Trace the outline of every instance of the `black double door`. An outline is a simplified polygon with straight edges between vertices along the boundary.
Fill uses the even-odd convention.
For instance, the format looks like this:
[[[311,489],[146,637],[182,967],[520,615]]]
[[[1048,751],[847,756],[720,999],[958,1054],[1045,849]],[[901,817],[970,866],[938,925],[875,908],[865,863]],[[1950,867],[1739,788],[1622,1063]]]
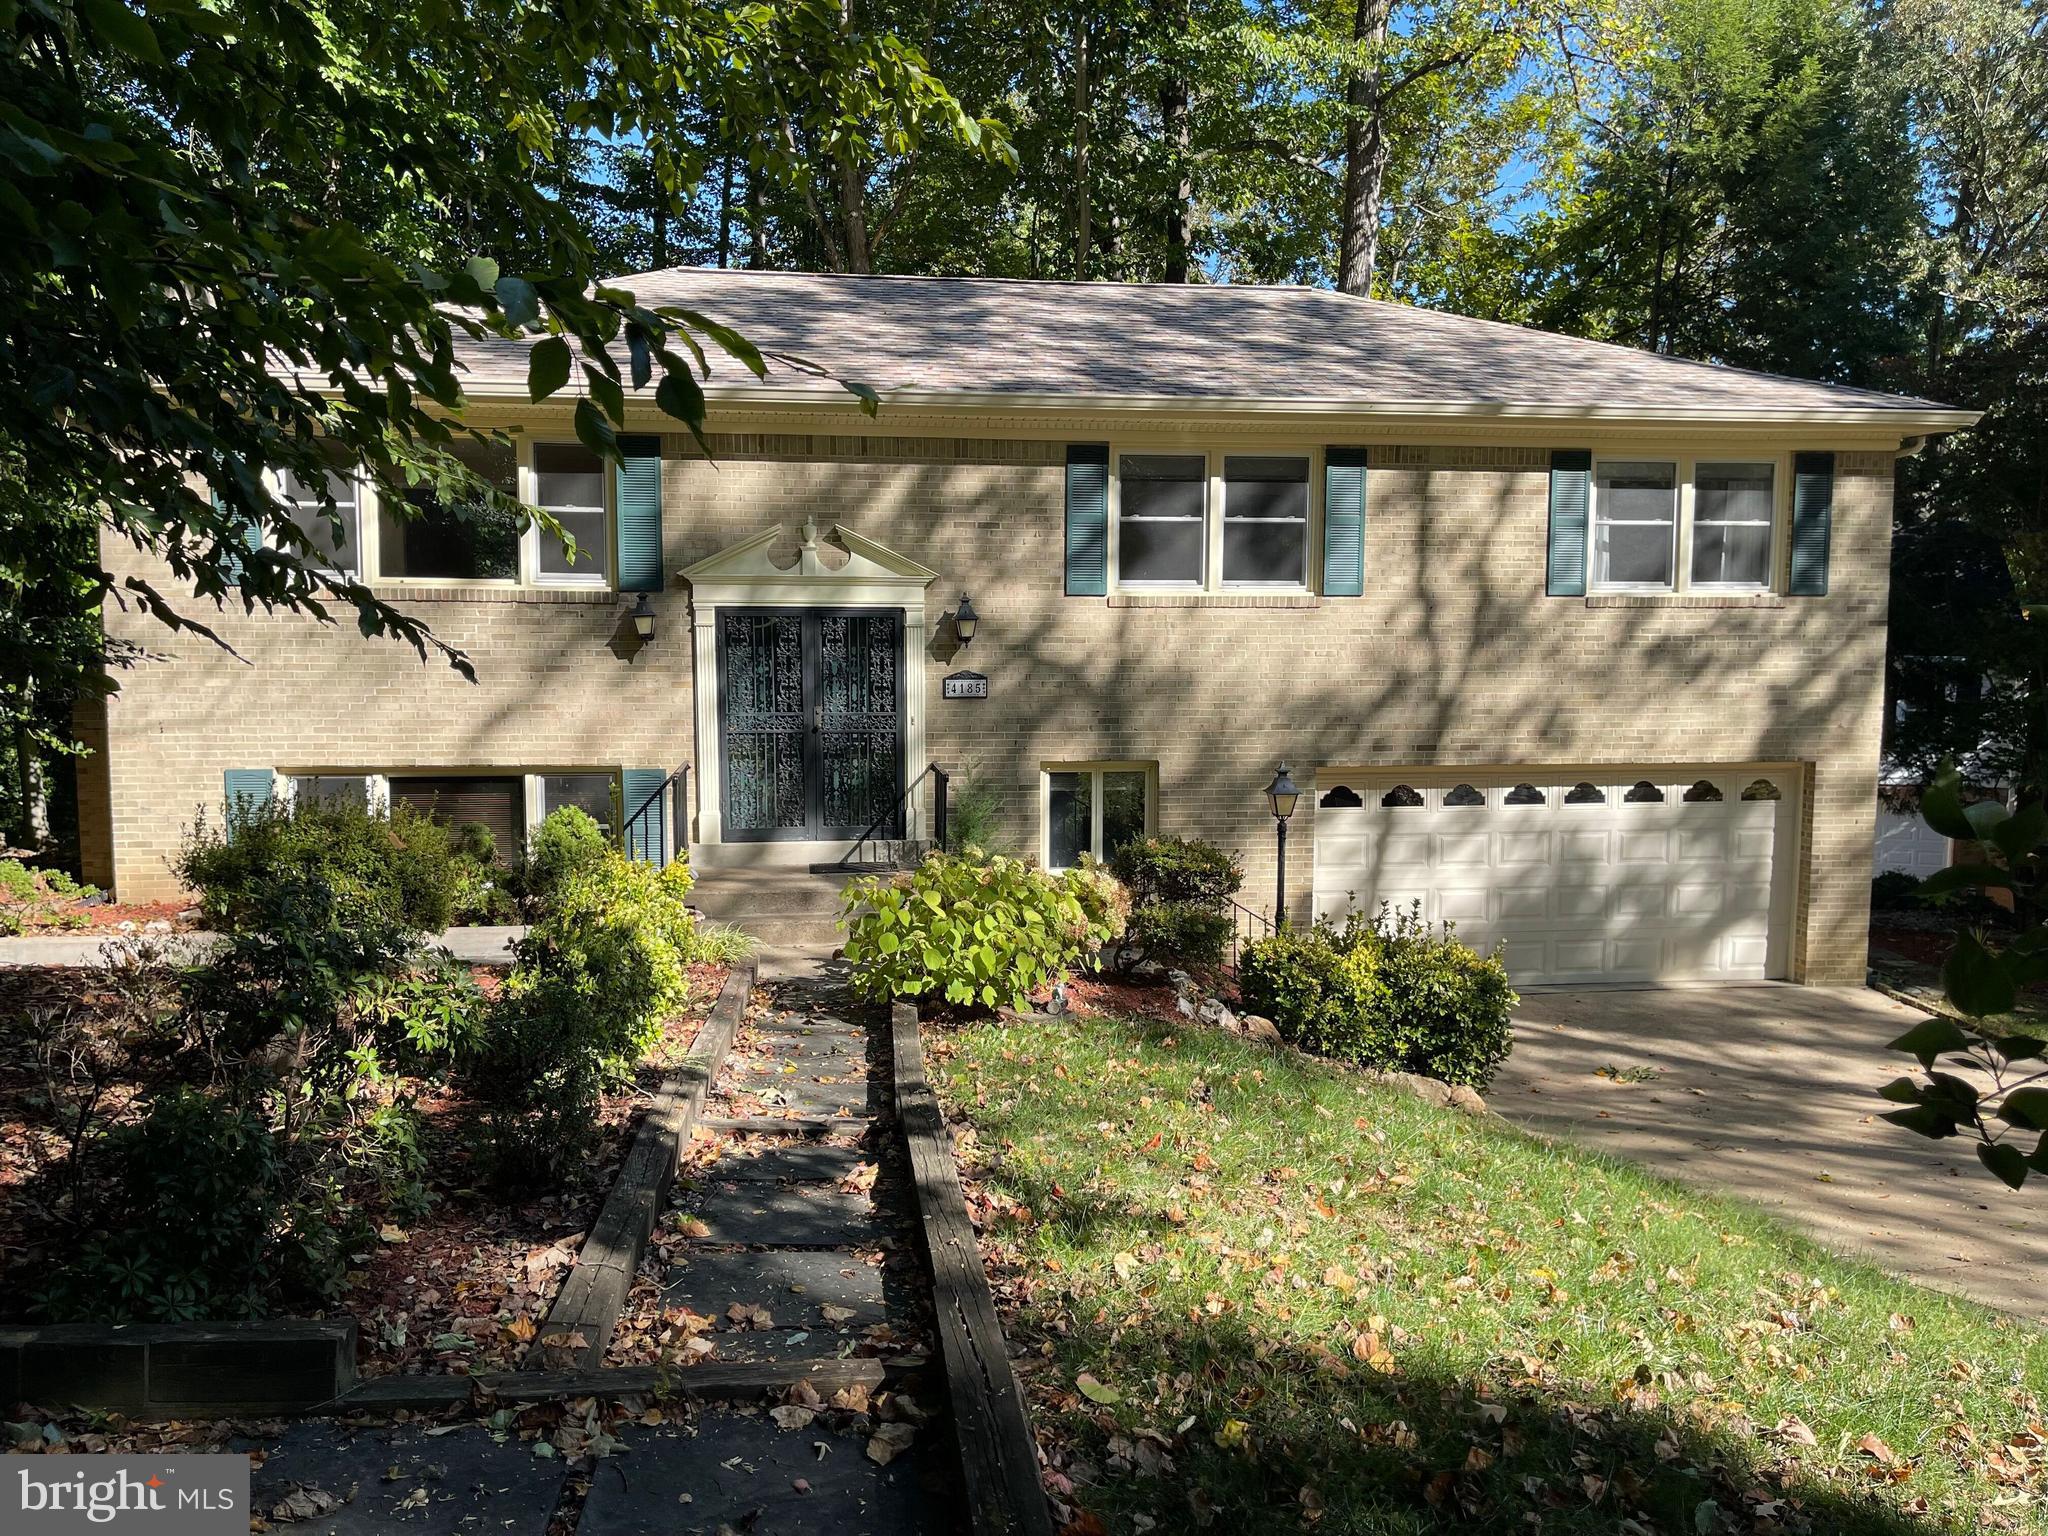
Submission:
[[[896,610],[732,609],[720,612],[717,637],[721,735],[720,762],[723,836],[730,841],[853,839],[873,830],[878,836],[900,837],[903,776],[902,620]]]

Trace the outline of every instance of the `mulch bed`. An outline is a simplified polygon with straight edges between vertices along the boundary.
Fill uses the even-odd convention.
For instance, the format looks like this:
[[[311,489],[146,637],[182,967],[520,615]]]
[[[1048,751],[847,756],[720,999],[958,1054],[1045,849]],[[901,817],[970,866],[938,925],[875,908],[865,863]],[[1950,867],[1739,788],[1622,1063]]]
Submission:
[[[726,977],[725,966],[692,966],[690,1000],[668,1024],[627,1088],[602,1101],[599,1145],[565,1187],[510,1204],[483,1184],[478,1158],[481,1134],[473,1106],[447,1084],[400,1078],[395,1090],[416,1097],[432,1205],[422,1219],[406,1224],[370,1213],[379,1240],[357,1259],[338,1311],[361,1321],[360,1369],[366,1377],[394,1374],[459,1374],[516,1367],[565,1277],[631,1142],[633,1132],[666,1074],[683,1059]],[[104,973],[59,967],[0,971],[0,1246],[22,1267],[35,1264],[34,1245],[48,1240],[48,1224],[38,1219],[37,1188],[60,1178],[70,1149],[60,1113],[49,1103],[33,1048],[33,1019],[52,1010],[108,1011],[113,1000]],[[102,1123],[133,1122],[145,1103],[138,1075],[109,1085]],[[19,1286],[0,1284],[0,1312],[21,1317],[28,1303]],[[493,967],[471,967],[488,992],[501,979]]]
[[[56,901],[27,905],[0,901],[0,917],[10,917],[18,922],[21,936],[83,936],[142,932],[154,924],[162,925],[152,931],[191,932],[202,928],[197,910],[181,902],[125,903],[96,899]]]

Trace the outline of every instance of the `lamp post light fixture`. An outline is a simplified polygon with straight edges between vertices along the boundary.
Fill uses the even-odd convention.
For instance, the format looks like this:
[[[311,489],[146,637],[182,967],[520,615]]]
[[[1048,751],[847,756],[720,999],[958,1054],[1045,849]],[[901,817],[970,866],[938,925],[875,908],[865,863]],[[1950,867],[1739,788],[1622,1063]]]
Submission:
[[[962,593],[954,617],[954,628],[962,649],[970,644],[978,628],[979,618],[968,595]]]
[[[636,636],[644,643],[650,641],[655,636],[656,616],[649,593],[642,592],[630,616]]]
[[[1275,924],[1277,930],[1286,928],[1286,865],[1287,823],[1297,806],[1300,791],[1291,779],[1288,766],[1283,762],[1265,791],[1276,822],[1277,862]]]

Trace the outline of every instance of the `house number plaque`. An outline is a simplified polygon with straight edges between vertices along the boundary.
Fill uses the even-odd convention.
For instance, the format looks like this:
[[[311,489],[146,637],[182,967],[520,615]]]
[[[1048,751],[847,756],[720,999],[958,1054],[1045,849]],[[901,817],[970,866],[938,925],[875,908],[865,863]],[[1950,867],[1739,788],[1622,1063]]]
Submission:
[[[962,671],[945,676],[942,680],[942,698],[947,700],[962,699],[986,699],[989,695],[988,680],[985,675],[970,671]]]

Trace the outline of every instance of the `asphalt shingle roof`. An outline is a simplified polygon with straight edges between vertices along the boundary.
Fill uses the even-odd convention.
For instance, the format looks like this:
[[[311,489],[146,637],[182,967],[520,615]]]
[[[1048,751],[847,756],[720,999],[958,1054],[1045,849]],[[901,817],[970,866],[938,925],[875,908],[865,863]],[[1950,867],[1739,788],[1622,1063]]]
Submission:
[[[961,278],[882,277],[675,268],[617,279],[645,306],[686,305],[738,330],[766,351],[798,355],[837,377],[926,397],[1136,399],[1220,406],[1240,402],[1444,410],[1481,408],[1815,418],[1942,412],[1934,402],[1714,365],[1315,288],[1278,286],[1081,284]],[[458,339],[457,350],[473,392],[524,391],[525,344]],[[775,364],[764,386],[729,359],[714,357],[711,392],[739,383],[776,394],[845,396],[836,384]]]

